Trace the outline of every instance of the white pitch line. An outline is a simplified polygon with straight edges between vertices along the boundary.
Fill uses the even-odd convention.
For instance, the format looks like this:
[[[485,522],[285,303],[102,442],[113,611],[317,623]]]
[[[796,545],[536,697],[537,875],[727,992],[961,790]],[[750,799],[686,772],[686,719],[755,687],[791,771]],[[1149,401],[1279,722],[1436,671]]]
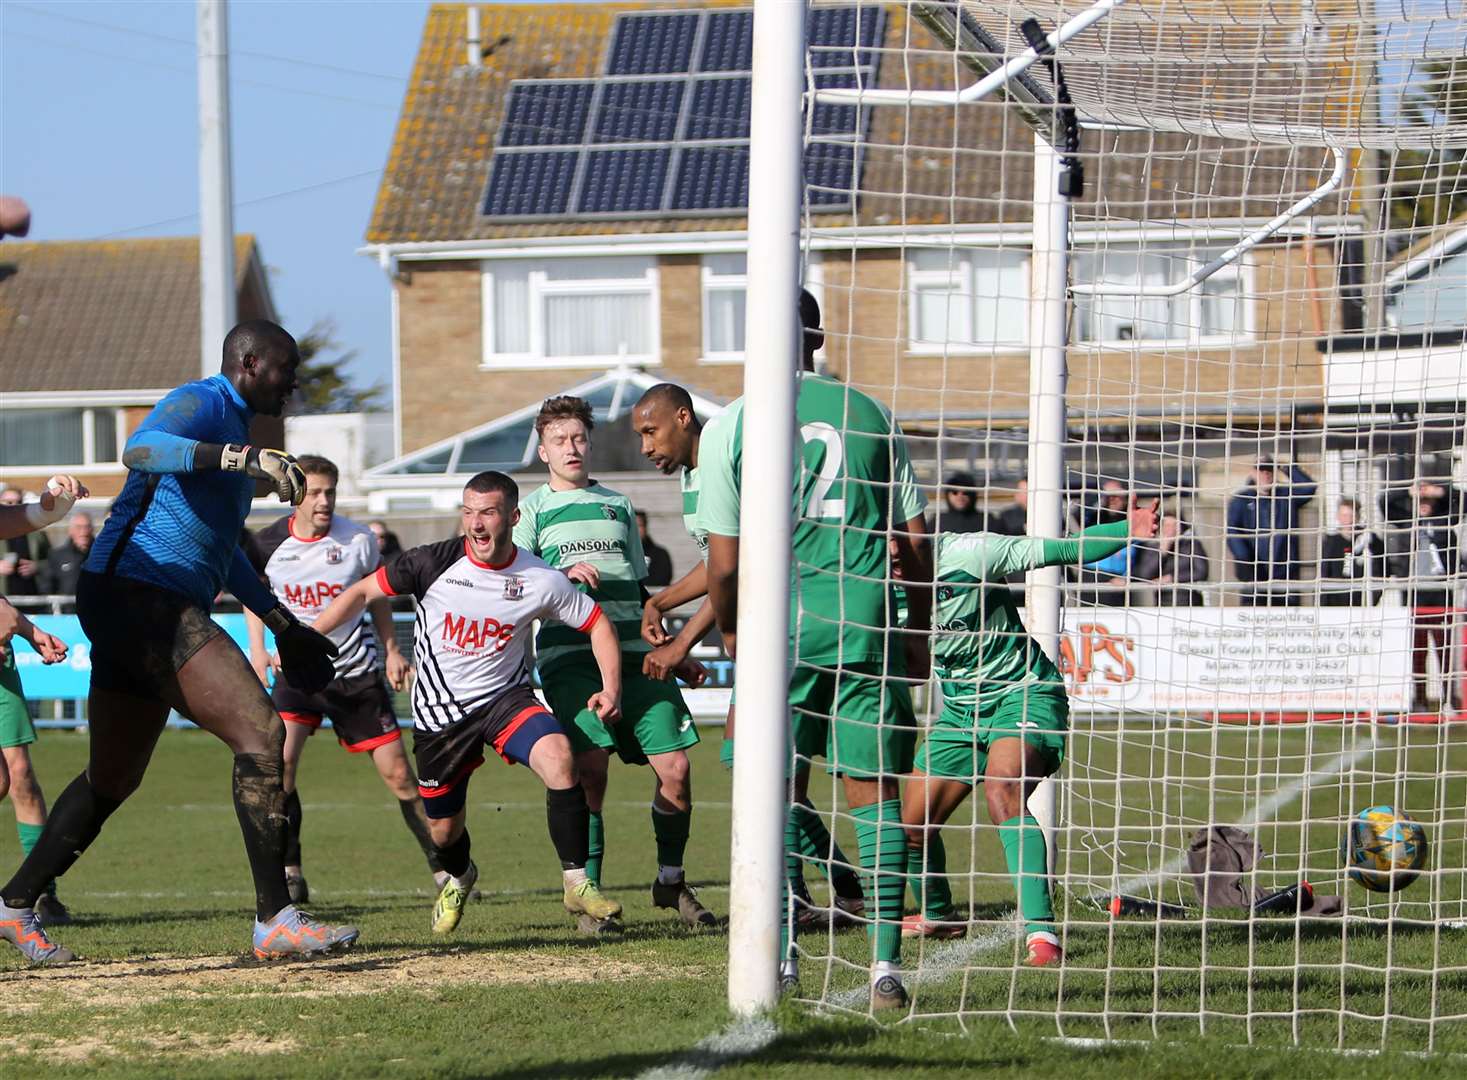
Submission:
[[[1358,761],[1375,749],[1375,737],[1367,732],[1365,739],[1365,745],[1353,751],[1340,753],[1319,769],[1294,779],[1257,804],[1235,823],[1241,827],[1254,827],[1270,819],[1277,810],[1291,802],[1306,788],[1347,771]],[[1116,886],[1116,893],[1126,895],[1142,888],[1150,888],[1181,870],[1187,864],[1187,852],[1179,852],[1159,870],[1125,879]]]
[[[961,940],[938,945],[927,952],[918,968],[902,972],[903,982],[910,986],[944,979],[963,970],[975,955],[1007,946],[1012,947],[1017,935],[1017,926],[1000,924]],[[856,987],[833,996],[830,1003],[843,1008],[853,1008],[869,997],[869,987]],[[1011,920],[1016,913],[1010,912],[1003,917]]]
[[[780,1033],[773,1021],[765,1017],[738,1019],[722,1031],[701,1040],[691,1049],[663,1065],[654,1067],[639,1074],[636,1080],[704,1080],[723,1067],[760,1052],[774,1042]]]

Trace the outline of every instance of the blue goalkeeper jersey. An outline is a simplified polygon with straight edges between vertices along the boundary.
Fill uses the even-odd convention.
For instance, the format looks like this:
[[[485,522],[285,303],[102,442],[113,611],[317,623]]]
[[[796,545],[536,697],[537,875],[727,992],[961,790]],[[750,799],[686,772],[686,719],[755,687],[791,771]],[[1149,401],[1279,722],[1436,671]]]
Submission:
[[[224,584],[252,610],[263,615],[277,603],[238,545],[253,496],[255,481],[243,473],[216,471],[192,472],[194,452],[199,443],[246,444],[252,411],[225,376],[217,375],[176,388],[161,401],[128,440],[124,457],[131,472],[84,564],[87,571],[133,579],[181,593],[207,611]]]

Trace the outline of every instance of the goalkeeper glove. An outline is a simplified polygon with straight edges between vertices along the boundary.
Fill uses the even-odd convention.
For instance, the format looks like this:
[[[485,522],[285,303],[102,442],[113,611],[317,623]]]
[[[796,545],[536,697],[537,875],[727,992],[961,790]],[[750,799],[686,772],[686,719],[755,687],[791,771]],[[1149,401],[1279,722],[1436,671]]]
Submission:
[[[326,636],[299,622],[293,614],[283,606],[277,606],[264,616],[262,621],[274,636],[282,675],[291,686],[307,694],[317,693],[325,689],[335,678],[335,668],[332,661],[338,654],[337,646]]]
[[[306,488],[306,478],[293,456],[279,450],[229,443],[223,447],[220,460],[220,469],[224,471],[243,472],[254,478],[269,481],[281,502],[298,506],[303,500]]]

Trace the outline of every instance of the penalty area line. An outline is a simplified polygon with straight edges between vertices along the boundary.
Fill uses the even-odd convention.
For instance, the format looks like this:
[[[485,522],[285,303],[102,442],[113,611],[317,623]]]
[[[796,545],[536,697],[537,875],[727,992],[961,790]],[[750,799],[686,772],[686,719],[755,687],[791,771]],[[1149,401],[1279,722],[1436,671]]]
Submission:
[[[779,1034],[778,1027],[767,1016],[738,1019],[722,1031],[701,1040],[690,1049],[663,1065],[657,1066],[638,1074],[636,1080],[703,1080],[722,1068],[758,1053],[773,1043]]]

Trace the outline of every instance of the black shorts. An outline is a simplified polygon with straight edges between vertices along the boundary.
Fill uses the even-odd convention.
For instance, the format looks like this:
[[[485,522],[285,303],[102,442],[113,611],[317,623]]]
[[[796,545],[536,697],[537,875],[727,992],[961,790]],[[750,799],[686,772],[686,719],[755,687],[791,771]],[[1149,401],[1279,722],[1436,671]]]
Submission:
[[[440,731],[415,730],[414,749],[420,789],[428,818],[453,817],[464,805],[469,777],[485,761],[483,748],[487,744],[508,763],[528,764],[530,749],[542,736],[565,733],[562,727],[527,686],[508,691],[471,716]]]
[[[315,694],[305,694],[278,677],[271,692],[272,702],[284,721],[309,727],[314,732],[324,717],[330,717],[337,740],[351,753],[367,752],[401,738],[389,690],[381,672],[373,670],[354,676],[337,679],[324,690]]]
[[[77,589],[77,615],[90,644],[91,687],[152,699],[161,698],[165,688],[173,686],[177,673],[203,646],[226,633],[204,610],[183,594],[132,579],[86,572],[81,573]]]

